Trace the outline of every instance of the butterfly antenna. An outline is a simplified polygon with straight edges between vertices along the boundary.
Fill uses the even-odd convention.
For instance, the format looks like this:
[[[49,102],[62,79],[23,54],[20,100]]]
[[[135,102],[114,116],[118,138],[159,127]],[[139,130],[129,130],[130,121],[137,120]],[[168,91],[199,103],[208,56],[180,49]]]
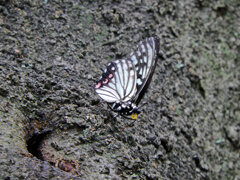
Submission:
[[[146,105],[147,104],[149,103],[145,102],[139,106],[139,109]]]

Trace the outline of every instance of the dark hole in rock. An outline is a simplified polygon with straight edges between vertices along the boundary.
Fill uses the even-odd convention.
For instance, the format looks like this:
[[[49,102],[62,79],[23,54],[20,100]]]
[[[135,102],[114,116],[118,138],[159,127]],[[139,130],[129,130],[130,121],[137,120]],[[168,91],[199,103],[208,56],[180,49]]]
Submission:
[[[28,152],[32,154],[34,156],[41,160],[43,160],[42,154],[40,150],[40,146],[45,137],[49,134],[50,134],[51,130],[44,130],[40,132],[39,131],[35,131],[27,140],[27,142],[26,140]]]

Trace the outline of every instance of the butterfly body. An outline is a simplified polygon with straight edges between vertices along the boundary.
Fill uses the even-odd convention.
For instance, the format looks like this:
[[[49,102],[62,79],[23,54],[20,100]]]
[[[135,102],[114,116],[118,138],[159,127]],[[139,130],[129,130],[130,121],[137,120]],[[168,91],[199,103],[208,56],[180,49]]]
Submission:
[[[94,88],[98,95],[105,101],[109,104],[111,104],[111,109],[119,114],[124,115],[139,114],[140,110],[137,106],[144,94],[150,82],[156,65],[159,48],[159,42],[158,38],[150,37],[140,42],[137,47],[137,50],[132,52],[128,58],[117,60],[112,62],[108,64],[101,77],[99,81],[95,84]]]

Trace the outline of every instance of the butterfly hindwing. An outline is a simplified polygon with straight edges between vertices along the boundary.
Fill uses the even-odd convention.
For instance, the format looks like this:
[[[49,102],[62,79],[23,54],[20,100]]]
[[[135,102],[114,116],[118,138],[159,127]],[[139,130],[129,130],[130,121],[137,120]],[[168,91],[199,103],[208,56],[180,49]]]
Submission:
[[[134,95],[136,91],[136,85],[135,87],[136,81],[136,77],[137,77],[135,68],[133,62],[126,59],[123,59],[115,61],[114,62],[116,66],[116,73],[114,74],[116,78],[115,77],[116,81],[115,83],[116,85],[116,89],[119,94],[120,94],[120,98],[119,101],[125,102],[131,99]]]
[[[96,91],[102,99],[106,101],[107,102],[112,103],[116,101],[120,101],[125,102],[131,99],[134,95],[136,91],[136,79],[137,77],[135,68],[133,62],[129,60],[125,59],[120,59],[122,60],[117,60],[109,64],[102,75],[102,77],[99,81],[95,86]]]

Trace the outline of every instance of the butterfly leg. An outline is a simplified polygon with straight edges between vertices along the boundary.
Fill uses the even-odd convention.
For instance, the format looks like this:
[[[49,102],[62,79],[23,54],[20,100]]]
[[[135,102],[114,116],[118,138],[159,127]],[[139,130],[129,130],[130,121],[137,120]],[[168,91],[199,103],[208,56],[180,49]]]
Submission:
[[[141,110],[134,104],[132,104],[132,111],[131,109],[130,114],[137,113],[135,114],[140,114]]]
[[[114,103],[111,108],[113,110],[119,109],[120,111],[121,105],[119,101],[118,101]]]

